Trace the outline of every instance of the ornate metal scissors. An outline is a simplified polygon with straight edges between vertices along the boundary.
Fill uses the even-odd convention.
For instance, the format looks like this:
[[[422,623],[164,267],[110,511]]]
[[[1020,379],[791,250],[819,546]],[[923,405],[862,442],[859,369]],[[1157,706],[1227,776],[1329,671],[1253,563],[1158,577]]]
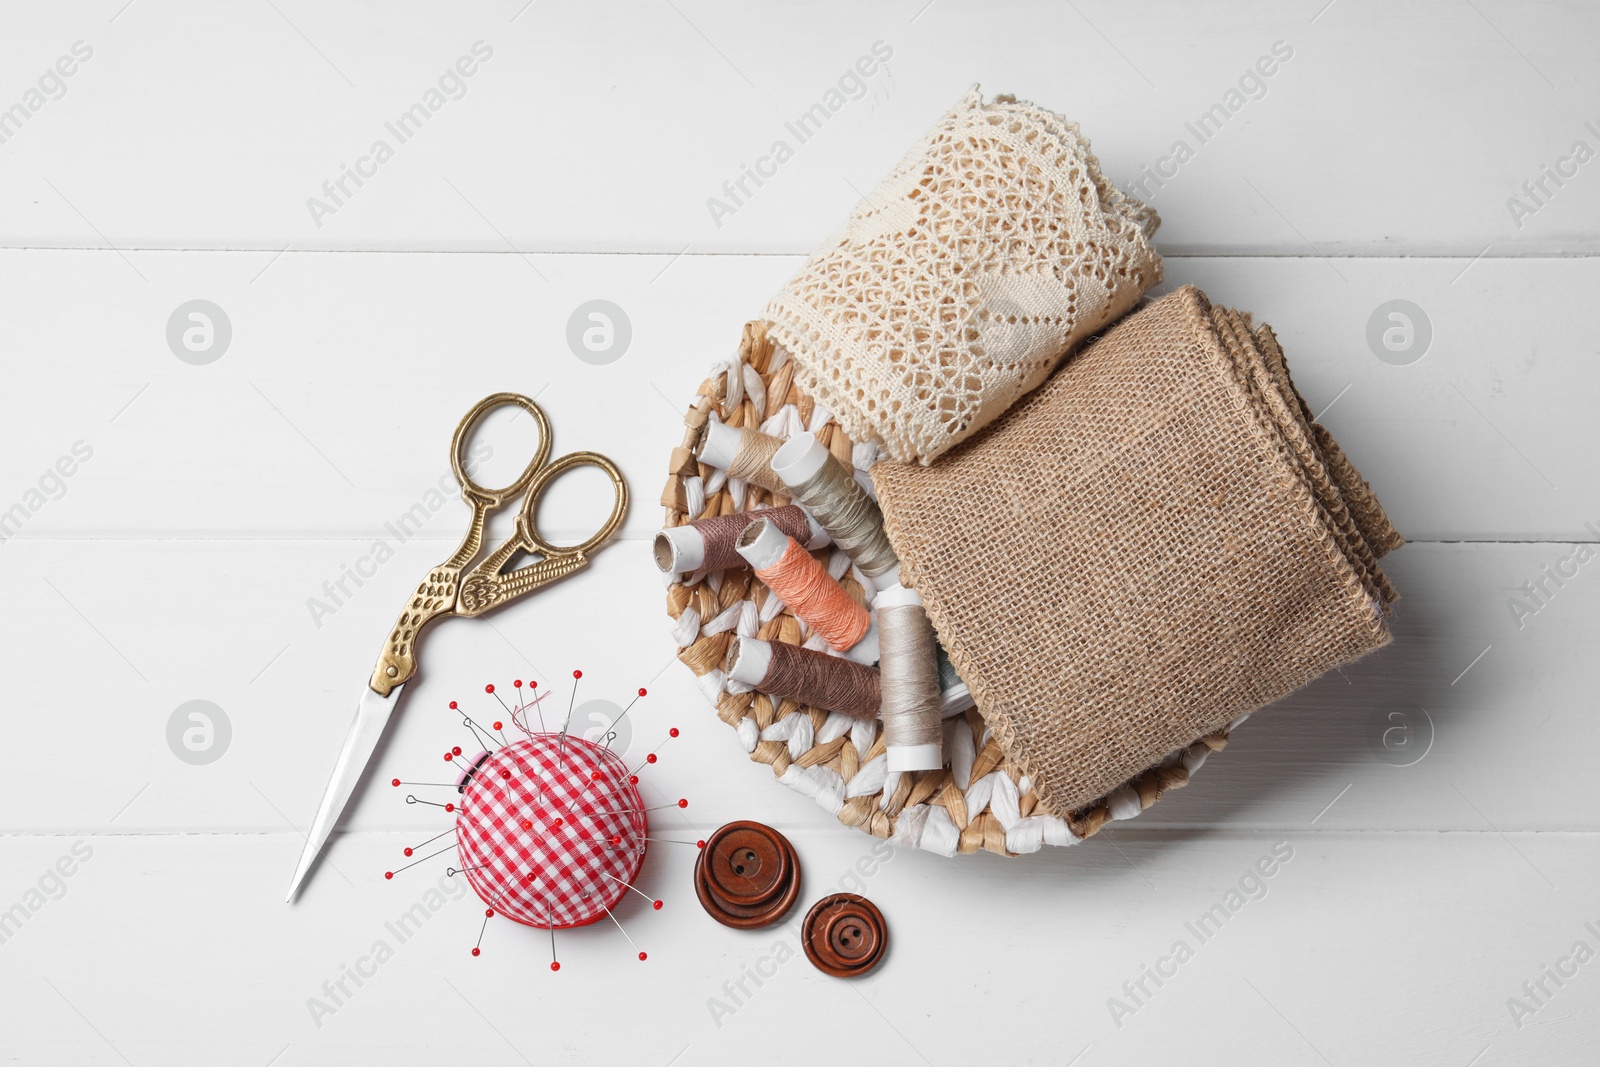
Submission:
[[[552,436],[547,416],[532,399],[515,393],[495,393],[478,402],[456,427],[451,446],[451,464],[472,515],[465,537],[451,558],[433,569],[419,585],[389,635],[366,689],[362,692],[355,717],[307,837],[287,898],[292,900],[315,861],[354,790],[407,683],[417,673],[416,644],[422,629],[434,619],[451,615],[474,617],[584,568],[621,525],[628,506],[628,489],[621,472],[611,460],[594,452],[574,452],[548,462]],[[592,537],[575,546],[556,546],[543,539],[537,531],[537,510],[542,495],[560,475],[580,466],[596,466],[610,476],[615,498],[612,514]],[[484,488],[471,479],[461,457],[472,428],[491,409],[513,404],[534,417],[540,440],[533,459],[512,484],[497,490]],[[525,494],[513,535],[474,566],[472,562],[482,549],[487,517],[520,494]],[[507,572],[504,567],[520,552],[542,556],[539,561]]]

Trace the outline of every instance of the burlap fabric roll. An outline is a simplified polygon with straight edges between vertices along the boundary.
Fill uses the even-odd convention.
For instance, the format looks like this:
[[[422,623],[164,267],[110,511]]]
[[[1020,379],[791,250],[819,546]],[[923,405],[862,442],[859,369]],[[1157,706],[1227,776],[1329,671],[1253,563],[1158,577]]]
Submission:
[[[795,382],[832,412],[854,441],[874,443],[900,461],[928,463],[983,427],[1044,380],[1069,348],[1126,312],[1161,275],[1161,261],[1148,242],[1160,222],[1153,210],[1110,185],[1077,127],[1060,116],[1005,95],[985,104],[975,87],[917,145],[770,302],[765,314],[770,335],[795,360]]]
[[[1272,330],[1210,302],[1188,286],[1124,318],[983,433],[930,466],[880,462],[871,471],[905,581],[919,592],[943,644],[1010,760],[1030,776],[1043,802],[1056,811],[1074,811],[1204,735],[1389,642],[1386,615],[1395,593],[1376,561],[1402,542],[1368,486],[1300,399]]]

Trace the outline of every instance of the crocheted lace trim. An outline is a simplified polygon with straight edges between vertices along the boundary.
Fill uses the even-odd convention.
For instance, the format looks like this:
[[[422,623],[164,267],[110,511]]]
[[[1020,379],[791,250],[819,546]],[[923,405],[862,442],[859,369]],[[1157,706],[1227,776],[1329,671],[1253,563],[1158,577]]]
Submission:
[[[927,463],[983,427],[1045,379],[1069,349],[1130,309],[1144,291],[1161,280],[1161,261],[1148,242],[1160,222],[1154,210],[1111,186],[1076,125],[1032,104],[1001,95],[986,105],[975,85],[852,214],[846,224],[773,299],[765,311],[773,338],[794,356],[799,383],[837,416],[854,439],[876,442],[895,460]]]

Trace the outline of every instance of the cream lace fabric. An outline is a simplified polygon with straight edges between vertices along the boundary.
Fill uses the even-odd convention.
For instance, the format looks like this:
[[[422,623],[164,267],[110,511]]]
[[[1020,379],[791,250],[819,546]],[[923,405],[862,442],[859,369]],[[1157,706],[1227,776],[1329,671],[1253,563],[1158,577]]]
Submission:
[[[1152,208],[1118,191],[1107,181],[1075,123],[1007,95],[986,104],[975,86],[856,209],[840,233],[815,254],[765,309],[772,336],[794,358],[799,384],[829,409],[855,440],[874,441],[898,461],[926,464],[981,429],[1046,378],[1068,349],[1126,312],[1161,276],[1161,262],[1148,241],[1160,222]]]

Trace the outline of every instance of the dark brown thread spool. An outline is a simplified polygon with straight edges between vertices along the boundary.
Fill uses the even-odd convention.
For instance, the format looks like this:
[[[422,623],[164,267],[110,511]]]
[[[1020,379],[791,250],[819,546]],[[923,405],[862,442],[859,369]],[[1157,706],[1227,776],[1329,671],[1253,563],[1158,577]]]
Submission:
[[[696,520],[681,526],[662,530],[654,541],[653,554],[658,567],[665,573],[706,572],[745,567],[747,563],[734,547],[739,536],[754,520],[765,519],[810,550],[824,547],[830,540],[825,530],[795,504],[782,507],[756,510]]]
[[[725,666],[729,679],[744,683],[771,695],[861,719],[873,719],[879,714],[880,696],[879,670],[841,658],[780,642],[770,642],[740,636],[730,646]]]

